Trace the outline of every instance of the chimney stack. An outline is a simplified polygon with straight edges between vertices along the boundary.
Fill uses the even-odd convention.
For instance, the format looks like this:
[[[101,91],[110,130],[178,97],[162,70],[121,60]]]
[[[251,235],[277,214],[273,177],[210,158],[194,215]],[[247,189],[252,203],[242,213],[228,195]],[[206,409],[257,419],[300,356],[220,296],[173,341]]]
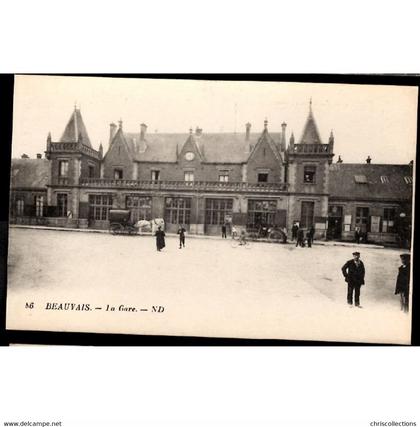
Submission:
[[[38,153],[37,153],[36,157],[38,158],[36,159],[42,159],[42,154]]]
[[[248,142],[250,138],[251,123],[247,122],[245,126],[246,126],[246,138],[245,138]]]
[[[109,143],[111,143],[116,133],[116,129],[117,127],[115,123],[111,123],[110,126],[110,136]]]
[[[143,123],[140,126],[140,141],[144,141],[145,140],[145,136],[147,131],[147,125]]]
[[[280,142],[281,151],[285,151],[286,149],[286,129],[287,125],[284,121],[281,126],[282,127],[281,144]]]
[[[366,160],[366,163],[369,164],[370,164],[372,159],[371,158],[369,155]]]

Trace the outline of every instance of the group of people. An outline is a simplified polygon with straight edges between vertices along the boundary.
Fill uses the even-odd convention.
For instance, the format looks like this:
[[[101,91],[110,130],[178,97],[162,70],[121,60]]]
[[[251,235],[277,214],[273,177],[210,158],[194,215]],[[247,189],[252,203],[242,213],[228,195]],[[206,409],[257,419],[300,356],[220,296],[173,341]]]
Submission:
[[[161,226],[160,225],[155,233],[156,241],[157,252],[158,250],[159,252],[166,246],[165,241],[165,232],[163,231]],[[178,229],[177,233],[179,236],[179,249],[185,248],[185,236],[186,230],[181,224]]]
[[[347,284],[347,303],[352,308],[354,299],[354,306],[358,308],[362,308],[360,301],[360,292],[361,288],[365,283],[365,274],[366,272],[364,264],[360,258],[360,252],[356,251],[352,253],[353,258],[349,260],[342,266],[341,270]],[[410,264],[410,254],[400,254],[401,264],[399,268],[396,282],[395,295],[400,295],[401,310],[405,312],[409,312]],[[292,240],[297,239],[296,246],[304,247],[304,230],[295,223],[292,228]],[[160,225],[155,233],[157,251],[161,251],[165,246],[165,233]],[[180,224],[177,233],[179,236],[179,249],[185,248],[185,237],[186,229]],[[315,229],[311,227],[307,230],[306,239],[309,248],[311,247]],[[244,228],[239,235],[239,244],[246,244],[246,234]],[[224,225],[225,229],[222,225],[222,237],[226,238],[226,225]],[[237,230],[233,227],[231,232],[237,234]]]
[[[295,222],[292,227],[292,240],[293,242],[296,238],[296,247],[305,247],[305,242],[306,242],[309,249],[310,247],[311,249],[314,238],[315,233],[315,229],[313,225],[311,226],[307,229],[306,230],[302,227],[300,227],[299,223]]]
[[[342,268],[343,275],[348,286],[347,289],[347,302],[350,307],[353,307],[353,295],[354,297],[354,305],[359,308],[363,308],[360,304],[360,289],[365,283],[365,267],[360,258],[360,252],[357,251],[352,254],[353,258],[345,263]],[[400,257],[401,261],[401,265],[399,268],[396,282],[395,295],[400,295],[400,302],[401,310],[405,312],[409,311],[410,266],[410,254],[401,254]]]

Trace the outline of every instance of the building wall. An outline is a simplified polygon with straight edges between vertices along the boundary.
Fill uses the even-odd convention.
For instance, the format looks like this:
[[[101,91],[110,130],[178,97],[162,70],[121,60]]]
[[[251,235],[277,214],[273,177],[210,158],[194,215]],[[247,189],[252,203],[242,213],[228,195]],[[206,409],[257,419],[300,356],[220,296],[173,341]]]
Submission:
[[[380,231],[384,214],[384,208],[395,208],[396,214],[396,224],[399,220],[399,216],[402,212],[410,218],[411,216],[411,208],[409,204],[396,202],[376,201],[347,201],[332,199],[330,199],[328,204],[343,207],[343,219],[342,240],[347,241],[355,241],[356,211],[357,207],[365,207],[369,208],[369,218],[372,216],[377,216],[381,217]],[[397,240],[397,233],[395,229],[395,232],[368,232],[368,241],[372,243],[395,243]],[[346,227],[345,216],[350,216],[350,222],[347,224],[351,227]]]
[[[284,169],[279,161],[275,156],[268,142],[264,139],[256,148],[249,159],[247,165],[247,182],[252,183],[258,182],[258,173],[261,172],[263,173],[268,172],[268,183],[278,183],[283,182],[284,173]]]
[[[230,182],[242,182],[242,165],[238,164],[215,164],[201,163],[197,161],[188,162],[184,161],[178,163],[148,163],[138,162],[137,171],[137,178],[133,179],[144,180],[151,180],[151,175],[153,170],[157,170],[160,172],[159,179],[163,181],[184,181],[184,171],[190,171],[194,172],[194,181],[219,181],[219,174],[223,171],[228,171]]]
[[[119,139],[115,139],[111,145],[104,159],[103,164],[103,177],[107,179],[114,179],[114,169],[118,168],[123,170],[123,179],[132,179],[133,173],[133,162],[125,144]]]
[[[298,158],[292,165],[292,169],[289,173],[293,174],[289,178],[293,181],[293,191],[300,193],[316,194],[323,193],[328,193],[328,173],[329,175],[328,162],[326,159],[321,159],[306,157],[308,158]],[[315,166],[316,170],[315,183],[304,183],[304,170],[305,166]]]

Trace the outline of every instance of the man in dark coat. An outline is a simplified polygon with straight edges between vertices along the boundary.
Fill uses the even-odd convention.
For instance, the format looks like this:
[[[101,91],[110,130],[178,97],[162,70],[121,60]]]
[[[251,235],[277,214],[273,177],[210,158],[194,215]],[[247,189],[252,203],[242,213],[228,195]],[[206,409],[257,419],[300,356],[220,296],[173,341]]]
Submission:
[[[311,226],[308,230],[306,234],[307,241],[308,245],[308,248],[311,248],[312,246],[314,236],[315,232],[315,230],[313,226]]]
[[[299,228],[297,232],[297,236],[296,247],[299,246],[303,247],[305,246],[304,239],[305,236],[303,228]]]
[[[222,230],[222,238],[227,238],[226,231],[227,230],[226,223],[224,223],[221,228]]]
[[[161,226],[159,226],[157,231],[155,233],[156,239],[156,243],[157,251],[161,251],[165,246],[165,234],[163,230],[162,231]]]
[[[401,302],[401,310],[405,312],[409,312],[409,295],[410,273],[410,254],[401,254],[400,256],[402,264],[399,268],[396,284],[395,295],[400,294]]]
[[[355,240],[358,245],[360,243],[361,233],[360,227],[356,226],[355,229]]]
[[[346,262],[342,268],[342,272],[348,285],[347,300],[348,304],[352,307],[353,301],[353,293],[354,291],[355,306],[361,308],[360,301],[360,290],[361,286],[365,284],[364,277],[365,279],[365,268],[363,263],[360,259],[360,252],[353,252],[353,259]]]
[[[183,246],[185,249],[185,235],[186,229],[182,226],[180,225],[177,233],[179,234],[179,248],[180,250]]]
[[[296,237],[297,239],[297,234],[299,227],[296,222],[295,222],[292,227],[292,240],[293,242]]]

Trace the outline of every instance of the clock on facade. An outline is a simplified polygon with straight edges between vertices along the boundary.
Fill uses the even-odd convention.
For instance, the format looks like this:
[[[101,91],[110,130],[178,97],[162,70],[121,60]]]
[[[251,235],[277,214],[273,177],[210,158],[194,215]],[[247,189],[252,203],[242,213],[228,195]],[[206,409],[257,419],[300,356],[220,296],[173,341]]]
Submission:
[[[187,152],[185,155],[185,159],[189,161],[191,161],[195,158],[195,154],[192,152]]]

